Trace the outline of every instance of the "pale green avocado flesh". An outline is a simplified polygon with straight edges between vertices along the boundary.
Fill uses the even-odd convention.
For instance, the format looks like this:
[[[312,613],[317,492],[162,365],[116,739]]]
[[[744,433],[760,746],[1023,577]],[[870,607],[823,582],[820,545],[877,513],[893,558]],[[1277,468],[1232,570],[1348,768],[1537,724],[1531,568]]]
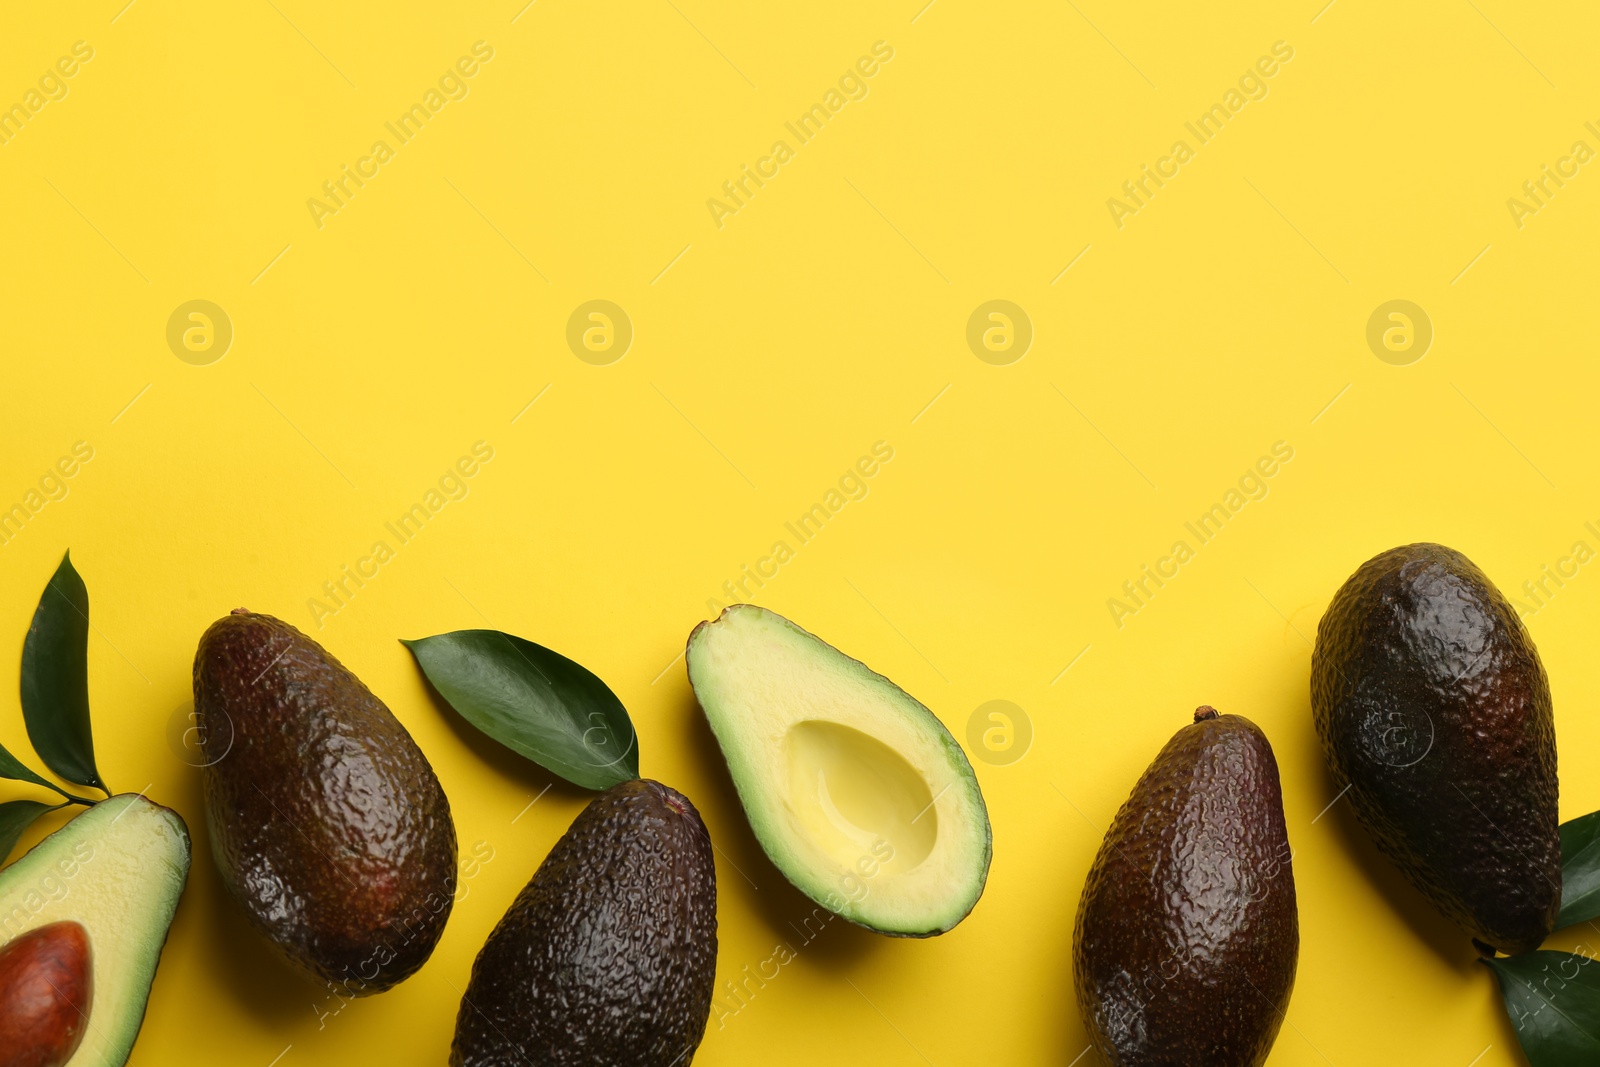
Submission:
[[[189,871],[191,852],[188,830],[180,816],[137,795],[120,795],[101,802],[70,821],[0,873],[0,946],[33,929],[68,919],[81,924],[88,931],[92,969],[92,995],[86,1034],[66,1067],[120,1067],[127,1061],[141,1026],[159,958]]]
[[[810,899],[850,921],[888,935],[924,937],[949,931],[971,911],[983,891],[991,854],[991,828],[976,777],[961,747],[932,712],[889,680],[773,612],[753,605],[735,605],[691,633],[686,656],[691,684],[721,748],[754,833],[777,868]]]

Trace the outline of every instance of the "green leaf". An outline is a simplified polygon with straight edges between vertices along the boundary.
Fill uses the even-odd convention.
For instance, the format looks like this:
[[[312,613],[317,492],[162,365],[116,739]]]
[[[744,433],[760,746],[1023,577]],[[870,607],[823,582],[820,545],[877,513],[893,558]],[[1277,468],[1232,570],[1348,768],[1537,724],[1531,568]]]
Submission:
[[[403,643],[410,649],[429,681],[455,710],[485,734],[550,771],[582,787],[600,791],[639,776],[636,738],[629,716],[618,698],[602,680],[579,664],[533,642],[493,630],[463,630]]]
[[[1508,1014],[1531,1067],[1588,1067],[1600,1061],[1600,962],[1589,956],[1553,951],[1539,951],[1510,957],[1483,961],[1493,969],[1500,985]]]
[[[1600,811],[1568,821],[1560,827],[1562,858],[1562,902],[1556,925],[1558,929],[1600,917]]]
[[[39,816],[67,805],[51,805],[29,800],[18,800],[0,804],[0,867],[4,864],[24,832]]]
[[[58,787],[53,785],[41,776],[23,764],[13,755],[0,745],[0,778],[27,782],[40,785],[60,791]]]
[[[50,769],[68,781],[105,790],[95,764],[89,709],[87,677],[87,644],[89,629],[89,601],[86,587],[66,555],[41,597],[24,645],[21,679],[21,698],[28,734],[35,750]]]

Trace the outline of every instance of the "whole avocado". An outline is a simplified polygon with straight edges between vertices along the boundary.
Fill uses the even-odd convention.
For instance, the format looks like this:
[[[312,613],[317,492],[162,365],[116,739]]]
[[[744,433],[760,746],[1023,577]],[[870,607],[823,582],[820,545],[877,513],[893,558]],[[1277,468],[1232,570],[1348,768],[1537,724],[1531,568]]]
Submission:
[[[1287,1008],[1297,966],[1299,939],[1297,903],[1277,765],[1269,740],[1252,721],[1202,706],[1157,755],[1114,819],[1093,864],[1079,904],[1074,935],[1074,970],[1078,1008],[1095,1048],[1110,1067],[1259,1067],[1267,1058]]]
[[[1348,790],[1356,816],[1380,848],[1439,909],[1480,943],[1511,954],[1534,950],[1551,931],[1560,907],[1560,852],[1556,744],[1549,685],[1536,649],[1511,604],[1471,561],[1453,549],[1425,542],[1389,550],[1364,563],[1341,587],[1319,625],[1312,666],[1311,699],[1318,733],[1335,782]]]
[[[427,960],[441,935],[453,903],[457,865],[456,835],[447,799],[427,759],[388,708],[320,645],[283,620],[239,610],[211,625],[200,642],[194,666],[195,709],[206,763],[203,771],[206,817],[216,863],[228,892],[250,919],[292,961],[356,997],[384,991],[411,975]]]
[[[456,1067],[688,1067],[703,1036],[713,996],[717,947],[716,888],[712,845],[696,809],[681,793],[651,780],[634,780],[617,785],[593,801],[558,842],[495,929],[476,960],[460,1009],[450,1063]]]

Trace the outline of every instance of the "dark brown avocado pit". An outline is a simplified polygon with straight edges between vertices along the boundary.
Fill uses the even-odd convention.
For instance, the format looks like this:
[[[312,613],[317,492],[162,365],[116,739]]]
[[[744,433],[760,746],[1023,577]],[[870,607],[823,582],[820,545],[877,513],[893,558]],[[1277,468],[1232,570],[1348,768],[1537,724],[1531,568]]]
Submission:
[[[87,1031],[92,997],[92,959],[88,931],[78,922],[62,921],[33,929],[0,948],[0,1062],[7,1067],[60,1067],[72,1058]]]

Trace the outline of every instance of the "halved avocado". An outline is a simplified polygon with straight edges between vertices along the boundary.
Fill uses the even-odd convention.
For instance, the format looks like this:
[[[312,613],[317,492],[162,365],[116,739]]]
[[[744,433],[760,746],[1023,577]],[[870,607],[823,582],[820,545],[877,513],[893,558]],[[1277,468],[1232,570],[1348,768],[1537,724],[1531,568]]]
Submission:
[[[155,971],[190,867],[190,837],[182,818],[140,796],[124,794],[96,804],[43,841],[0,874],[0,946],[29,932],[68,919],[87,930],[92,964],[92,1001],[85,1035],[66,1067],[121,1067],[128,1059],[142,1023]]]
[[[969,914],[983,891],[991,856],[991,827],[976,777],[961,747],[931,711],[886,678],[775,613],[751,604],[728,607],[715,621],[699,623],[688,640],[687,663],[691,684],[723,753],[753,831],[774,864],[800,890],[826,909],[869,929],[893,936],[928,937],[948,931]]]

